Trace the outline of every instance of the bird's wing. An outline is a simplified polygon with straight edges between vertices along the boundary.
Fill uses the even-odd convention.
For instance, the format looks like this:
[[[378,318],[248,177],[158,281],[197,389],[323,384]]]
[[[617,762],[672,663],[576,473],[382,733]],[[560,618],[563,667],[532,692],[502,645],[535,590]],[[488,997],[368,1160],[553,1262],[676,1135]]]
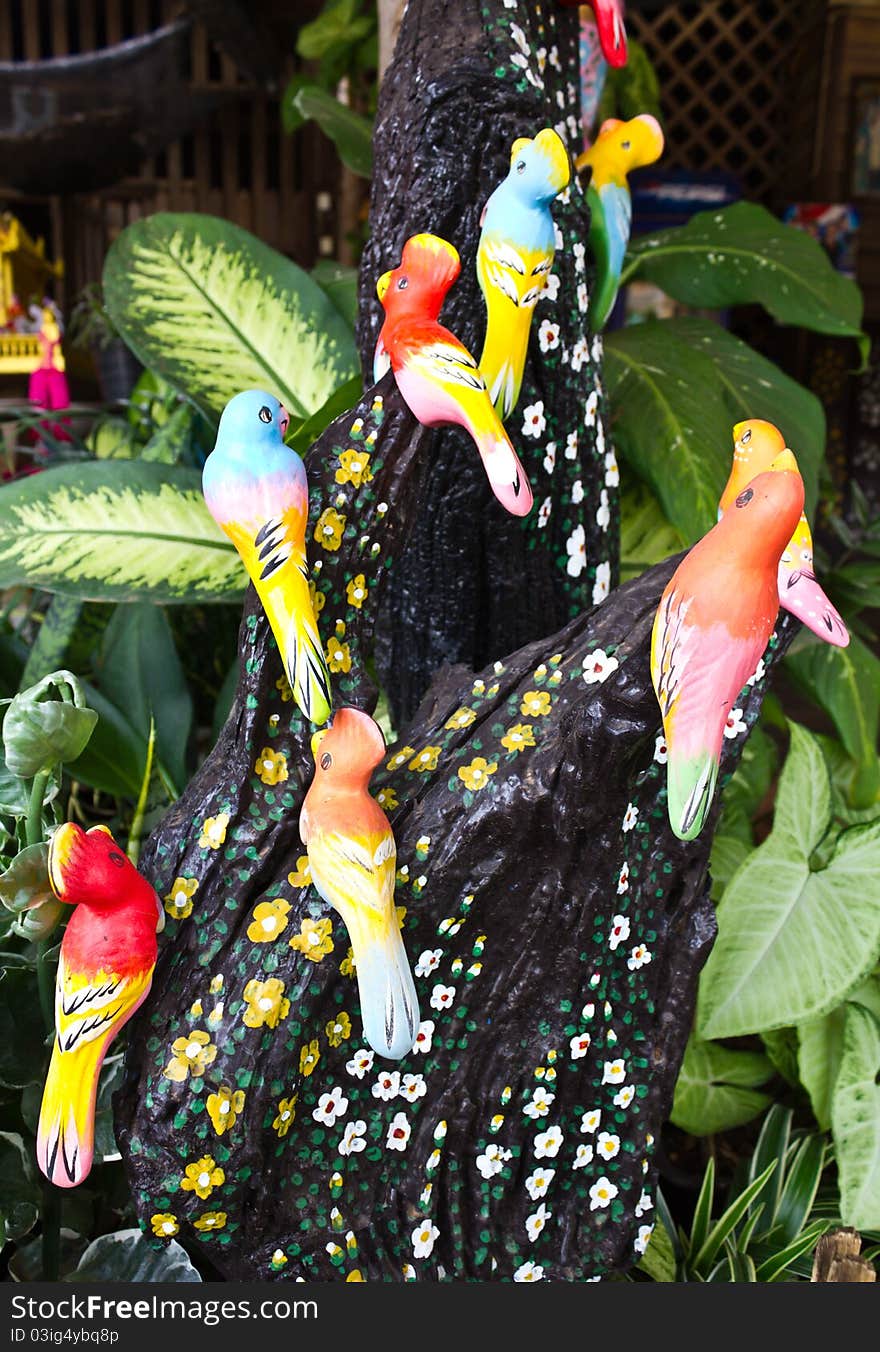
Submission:
[[[554,248],[524,248],[511,239],[503,239],[493,234],[483,234],[478,250],[477,265],[478,276],[487,304],[491,303],[493,290],[498,292],[516,307],[531,310],[542,293],[553,262]]]
[[[834,646],[847,647],[851,637],[842,618],[827,596],[810,568],[797,567],[781,561],[779,566],[777,579],[780,605],[799,619],[820,638]]]
[[[486,384],[475,360],[463,345],[451,334],[437,326],[436,331],[425,341],[419,341],[408,346],[407,363],[410,369],[440,383],[450,392],[474,390],[485,392]]]
[[[123,976],[102,970],[95,975],[88,975],[71,969],[61,954],[56,981],[55,1015],[56,1037],[61,1051],[67,1053],[86,1043],[115,1032],[144,997],[151,981],[152,966],[134,975]]]
[[[322,897],[339,910],[345,920],[350,907],[365,907],[377,918],[388,919],[393,904],[396,864],[396,848],[391,830],[358,834],[319,830],[312,822],[307,847],[313,881]]]
[[[663,595],[655,618],[651,646],[651,675],[664,721],[673,716],[676,703],[680,695],[684,676],[688,662],[688,653],[693,644],[692,632],[686,627],[686,618],[691,600],[670,587]]]

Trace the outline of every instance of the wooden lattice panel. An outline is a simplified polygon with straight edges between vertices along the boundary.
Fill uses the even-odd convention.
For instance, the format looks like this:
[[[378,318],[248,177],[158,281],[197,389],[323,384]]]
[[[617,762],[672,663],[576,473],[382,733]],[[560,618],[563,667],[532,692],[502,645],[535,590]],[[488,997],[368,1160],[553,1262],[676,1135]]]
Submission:
[[[789,123],[786,80],[807,12],[813,8],[811,0],[694,0],[690,3],[667,3],[644,14],[632,6],[627,13],[627,30],[645,46],[659,76],[667,142],[663,163],[666,167],[696,170],[724,170],[736,174],[750,200],[773,201]]]

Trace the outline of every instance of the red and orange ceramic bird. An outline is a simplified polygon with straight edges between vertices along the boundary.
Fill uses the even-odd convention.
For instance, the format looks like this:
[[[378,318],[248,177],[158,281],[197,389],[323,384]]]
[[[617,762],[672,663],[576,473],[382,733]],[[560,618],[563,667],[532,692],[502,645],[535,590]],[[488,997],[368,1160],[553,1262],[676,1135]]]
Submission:
[[[351,941],[358,984],[365,1039],[380,1056],[402,1059],[413,1047],[420,1019],[414,983],[400,933],[394,903],[396,848],[392,830],[385,813],[367,791],[372,771],[382,761],[386,746],[380,728],[366,712],[345,706],[336,712],[329,728],[316,733],[311,740],[316,772],[303,804],[299,821],[301,838],[306,846],[313,883],[323,899],[341,914]]]
[[[382,275],[376,289],[386,315],[377,346],[377,358],[386,353],[402,396],[416,418],[428,427],[450,422],[461,426],[473,437],[495,497],[515,516],[526,516],[533,503],[532,492],[522,466],[494,408],[484,378],[473,356],[450,331],[437,321],[445,296],[460,272],[459,254],[450,243],[430,233],[412,236],[404,246],[399,267]]]
[[[99,826],[86,831],[72,822],[58,826],[50,841],[48,865],[51,885],[58,899],[75,907],[62,939],[56,983],[55,1012],[56,1037],[43,1095],[37,1134],[37,1161],[42,1173],[59,1187],[74,1187],[87,1177],[93,1160],[95,1103],[101,1066],[110,1043],[148,995],[157,955],[156,933],[163,928],[164,915],[156,892],[120,849],[107,827]]]
[[[816,578],[813,565],[813,547],[810,528],[803,512],[780,560],[778,574],[778,591],[780,605],[794,615],[820,638],[835,646],[846,647],[851,637],[840,615],[828,598]],[[736,424],[733,429],[734,453],[732,469],[719,504],[719,513],[724,512],[753,477],[765,470],[785,447],[785,439],[775,424],[759,419],[750,419]]]
[[[673,832],[684,841],[695,838],[701,830],[714,793],[725,726],[734,701],[754,672],[770,637],[778,612],[777,572],[779,560],[803,509],[804,486],[791,451],[783,451],[770,466],[747,485],[713,528],[686,554],[663,593],[653,625],[651,649],[651,676],[662,714],[668,750],[667,771],[668,813]]]

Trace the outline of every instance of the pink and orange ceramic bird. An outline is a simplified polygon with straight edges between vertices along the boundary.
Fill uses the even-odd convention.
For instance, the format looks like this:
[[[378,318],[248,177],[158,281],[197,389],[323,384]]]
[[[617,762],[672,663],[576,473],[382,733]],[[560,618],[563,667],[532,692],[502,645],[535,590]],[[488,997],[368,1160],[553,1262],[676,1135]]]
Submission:
[[[803,513],[780,559],[778,574],[778,591],[780,605],[794,615],[820,638],[835,646],[846,647],[851,639],[842,618],[817,581],[813,566],[813,548],[810,527]],[[724,512],[753,477],[765,470],[785,447],[785,440],[775,424],[759,419],[750,419],[736,424],[733,429],[734,453],[732,469],[719,504],[719,513]]]
[[[163,928],[164,916],[157,894],[117,845],[109,830],[101,825],[86,831],[74,823],[58,826],[51,839],[48,864],[51,885],[58,899],[75,907],[62,939],[56,983],[55,1010],[56,1037],[44,1090],[37,1133],[37,1161],[42,1173],[59,1187],[75,1187],[87,1177],[93,1161],[95,1103],[101,1067],[109,1045],[148,995],[157,955],[156,933]]]
[[[395,910],[396,845],[387,816],[368,792],[371,775],[386,753],[382,732],[368,713],[345,706],[336,712],[329,728],[315,733],[311,742],[316,772],[303,804],[299,821],[300,833],[307,850],[312,880],[321,897],[340,914],[348,930],[355,964],[365,1039],[379,1055],[398,1060],[413,1047],[420,1019],[416,993]]]
[[[446,294],[460,272],[459,254],[450,243],[433,234],[417,234],[406,241],[399,267],[382,275],[376,289],[386,315],[376,351],[387,355],[401,394],[415,417],[428,427],[450,422],[462,426],[473,437],[495,497],[515,516],[525,516],[532,507],[532,491],[522,466],[494,408],[483,375],[471,354],[450,331],[437,321]]]
[[[668,751],[667,770],[668,813],[672,830],[681,840],[691,840],[700,833],[714,793],[725,727],[733,703],[755,670],[770,637],[778,614],[777,572],[779,560],[803,509],[804,486],[791,451],[783,451],[766,471],[752,480],[709,532],[686,555],[663,592],[653,626],[651,649],[651,677],[661,710]]]

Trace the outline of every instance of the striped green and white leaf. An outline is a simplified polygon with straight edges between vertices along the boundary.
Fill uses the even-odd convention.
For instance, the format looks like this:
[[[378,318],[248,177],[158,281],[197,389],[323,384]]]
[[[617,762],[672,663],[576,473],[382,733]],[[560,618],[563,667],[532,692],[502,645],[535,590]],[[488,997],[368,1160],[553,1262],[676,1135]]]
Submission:
[[[0,496],[0,589],[22,584],[87,600],[120,602],[146,599],[166,603],[199,603],[235,600],[241,596],[247,580],[235,550],[208,513],[201,492],[198,470],[132,461],[95,461],[56,467],[7,485]]]
[[[314,414],[339,386],[360,370],[351,329],[323,289],[302,269],[240,227],[206,214],[158,213],[128,226],[113,244],[106,259],[103,280],[106,306],[125,340],[142,361],[210,413],[219,414],[232,396],[245,388],[264,388],[282,400],[293,421],[302,421]]]
[[[839,1179],[842,1218],[846,1224],[861,1230],[880,1230],[880,1024],[874,1014],[862,1006],[851,1003],[847,1007],[841,1062],[832,1100],[832,1128]]]

